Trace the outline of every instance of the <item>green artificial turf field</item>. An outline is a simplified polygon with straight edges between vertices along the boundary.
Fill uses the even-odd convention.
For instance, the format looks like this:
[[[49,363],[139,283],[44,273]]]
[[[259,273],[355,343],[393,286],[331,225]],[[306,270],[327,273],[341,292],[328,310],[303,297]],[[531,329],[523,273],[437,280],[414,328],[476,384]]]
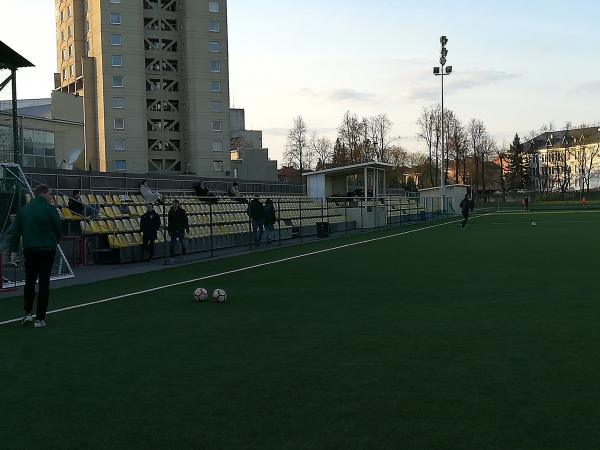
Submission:
[[[566,213],[496,214],[474,219],[463,233],[455,222],[388,239],[352,246],[48,316],[48,328],[36,329],[10,325],[0,327],[0,448],[5,449],[439,449],[600,449],[600,351],[600,285],[598,271],[600,213]],[[52,292],[50,309],[123,294],[408,230],[403,228],[251,254]],[[195,287],[225,288],[230,296],[226,304],[194,303],[192,293]],[[0,299],[0,322],[20,315],[21,299]]]

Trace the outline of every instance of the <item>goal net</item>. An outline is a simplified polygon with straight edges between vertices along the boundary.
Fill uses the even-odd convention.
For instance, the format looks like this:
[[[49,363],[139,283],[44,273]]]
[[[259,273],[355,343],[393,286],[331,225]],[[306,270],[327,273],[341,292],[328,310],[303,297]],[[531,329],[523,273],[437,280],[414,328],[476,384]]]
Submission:
[[[10,229],[15,219],[15,215],[19,207],[25,205],[33,196],[33,191],[19,165],[12,163],[0,163],[0,267],[0,291],[14,289],[25,284],[25,275],[24,260],[21,246],[16,254],[11,253],[8,244]],[[60,246],[58,246],[51,276],[51,281],[73,278],[74,274]]]

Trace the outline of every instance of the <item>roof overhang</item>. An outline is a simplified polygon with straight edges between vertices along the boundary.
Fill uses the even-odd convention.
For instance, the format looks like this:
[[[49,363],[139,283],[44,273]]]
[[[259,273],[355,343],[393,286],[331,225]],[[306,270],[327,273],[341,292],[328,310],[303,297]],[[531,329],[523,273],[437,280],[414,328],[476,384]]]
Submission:
[[[0,40],[0,70],[16,70],[20,68],[27,67],[34,67],[34,64],[33,64],[25,58],[9,47]]]
[[[387,170],[396,167],[392,164],[371,161],[373,162],[369,162],[345,166],[332,168],[319,171],[304,173],[301,175],[304,177],[319,175],[344,176],[355,175],[364,173],[365,168],[368,170]]]

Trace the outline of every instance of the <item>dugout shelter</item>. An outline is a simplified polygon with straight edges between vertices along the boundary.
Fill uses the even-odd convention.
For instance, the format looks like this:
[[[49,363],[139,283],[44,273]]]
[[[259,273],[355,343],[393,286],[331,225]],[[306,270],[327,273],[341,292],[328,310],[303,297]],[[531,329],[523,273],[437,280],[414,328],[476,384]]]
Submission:
[[[356,221],[357,227],[364,228],[371,228],[380,226],[386,223],[386,215],[385,200],[387,193],[386,186],[386,171],[394,167],[386,163],[371,161],[363,163],[332,168],[303,174],[305,179],[307,196],[313,199],[324,201],[347,201],[345,212],[349,218]]]

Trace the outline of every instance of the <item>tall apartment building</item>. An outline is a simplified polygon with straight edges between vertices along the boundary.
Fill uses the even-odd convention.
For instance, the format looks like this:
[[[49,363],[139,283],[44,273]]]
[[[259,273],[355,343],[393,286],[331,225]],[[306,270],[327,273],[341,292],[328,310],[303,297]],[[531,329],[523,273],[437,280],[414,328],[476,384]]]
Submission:
[[[57,69],[54,86],[58,90],[83,96],[85,123],[85,167],[101,171],[193,173],[203,176],[230,176],[230,158],[228,49],[227,26],[227,1],[221,0],[55,0],[57,39]]]

